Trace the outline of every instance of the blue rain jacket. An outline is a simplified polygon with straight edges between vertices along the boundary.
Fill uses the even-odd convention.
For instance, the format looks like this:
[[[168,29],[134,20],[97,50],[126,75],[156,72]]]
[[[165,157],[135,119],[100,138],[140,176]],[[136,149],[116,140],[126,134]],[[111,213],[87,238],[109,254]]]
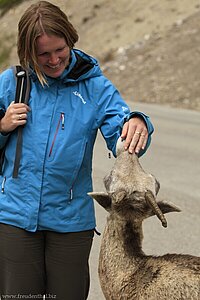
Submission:
[[[146,122],[149,134],[148,146],[150,142],[150,136],[153,131],[152,124],[147,116],[139,112],[130,113],[129,108],[113,85],[102,73],[96,60],[79,50],[75,49],[71,51],[72,59],[70,65],[58,79],[48,78],[48,86],[42,87],[33,71],[31,75],[32,84],[29,105],[31,110],[28,114],[28,119],[23,131],[23,143],[18,178],[12,178],[15,155],[17,131],[13,131],[10,135],[5,136],[0,133],[0,149],[6,142],[6,149],[3,170],[3,174],[0,178],[1,189],[0,198],[0,222],[16,226],[32,232],[39,230],[50,230],[60,232],[76,232],[95,228],[95,217],[93,200],[86,194],[92,190],[92,160],[93,148],[98,129],[100,129],[108,148],[115,155],[116,142],[120,135],[124,121],[138,113]],[[6,110],[14,99],[16,83],[11,67],[0,75],[0,109]]]

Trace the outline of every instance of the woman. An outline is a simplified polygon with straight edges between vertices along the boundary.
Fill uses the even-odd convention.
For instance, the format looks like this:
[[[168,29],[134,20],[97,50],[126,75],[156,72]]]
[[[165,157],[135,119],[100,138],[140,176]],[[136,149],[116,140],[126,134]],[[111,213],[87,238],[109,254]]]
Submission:
[[[4,112],[0,121],[0,147],[6,146],[3,174],[1,178],[2,186],[2,192],[0,196],[0,237],[1,241],[0,254],[0,295],[15,295],[16,299],[21,295],[37,295],[41,300],[43,295],[61,300],[81,300],[87,298],[89,287],[89,274],[88,261],[95,225],[95,220],[93,200],[86,194],[93,189],[91,177],[93,146],[99,128],[107,144],[108,149],[115,155],[115,148],[117,140],[120,136],[125,140],[125,148],[131,153],[135,152],[141,155],[145,152],[149,144],[153,128],[148,117],[139,112],[130,112],[128,107],[112,84],[102,73],[96,60],[83,52],[73,48],[78,39],[77,33],[65,14],[57,6],[45,1],[40,1],[28,8],[19,21],[18,32],[18,54],[21,65],[29,71],[31,80],[31,92],[28,105],[21,103],[13,103],[15,91],[15,80],[11,69],[4,71],[0,78],[0,107]],[[22,154],[17,178],[12,178],[17,135],[16,128],[23,125],[23,137]]]

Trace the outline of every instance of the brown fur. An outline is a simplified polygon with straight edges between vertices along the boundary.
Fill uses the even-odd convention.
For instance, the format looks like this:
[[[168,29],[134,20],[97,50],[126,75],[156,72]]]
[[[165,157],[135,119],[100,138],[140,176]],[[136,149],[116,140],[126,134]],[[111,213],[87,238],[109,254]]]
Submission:
[[[149,191],[155,198],[159,188],[159,184],[151,174],[147,174],[142,168],[136,155],[132,155],[124,151],[122,146],[119,142],[117,157],[115,164],[111,172],[104,180],[107,193],[89,193],[95,200],[109,212],[102,240],[99,261],[99,274],[101,286],[106,300],[200,300],[200,258],[190,255],[167,254],[159,257],[150,256],[146,256],[142,250],[142,242],[143,236],[142,227],[142,223],[144,219],[154,215],[154,212],[146,200],[146,192]],[[169,212],[176,211],[180,211],[176,206],[163,202],[157,202],[158,208],[163,214]]]

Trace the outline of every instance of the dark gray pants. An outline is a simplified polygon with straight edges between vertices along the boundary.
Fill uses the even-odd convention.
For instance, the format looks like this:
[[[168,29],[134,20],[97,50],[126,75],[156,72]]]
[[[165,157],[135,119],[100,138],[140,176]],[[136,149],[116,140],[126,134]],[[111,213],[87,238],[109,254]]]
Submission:
[[[58,233],[50,231],[39,231],[32,233],[10,225],[0,224],[0,290],[1,300],[6,299],[6,295],[12,295],[12,299],[43,299],[44,294],[46,299],[67,300],[83,300],[87,299],[89,288],[89,270],[88,261],[94,234],[92,230],[74,233]]]

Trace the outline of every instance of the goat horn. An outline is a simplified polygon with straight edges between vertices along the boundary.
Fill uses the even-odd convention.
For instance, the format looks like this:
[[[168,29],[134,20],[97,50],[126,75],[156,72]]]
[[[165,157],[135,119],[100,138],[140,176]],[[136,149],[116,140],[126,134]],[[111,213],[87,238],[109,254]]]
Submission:
[[[145,194],[145,198],[147,202],[154,212],[157,217],[159,218],[162,223],[162,224],[163,227],[167,227],[167,223],[166,219],[164,215],[160,209],[158,205],[155,200],[155,198],[153,194],[149,189]]]

